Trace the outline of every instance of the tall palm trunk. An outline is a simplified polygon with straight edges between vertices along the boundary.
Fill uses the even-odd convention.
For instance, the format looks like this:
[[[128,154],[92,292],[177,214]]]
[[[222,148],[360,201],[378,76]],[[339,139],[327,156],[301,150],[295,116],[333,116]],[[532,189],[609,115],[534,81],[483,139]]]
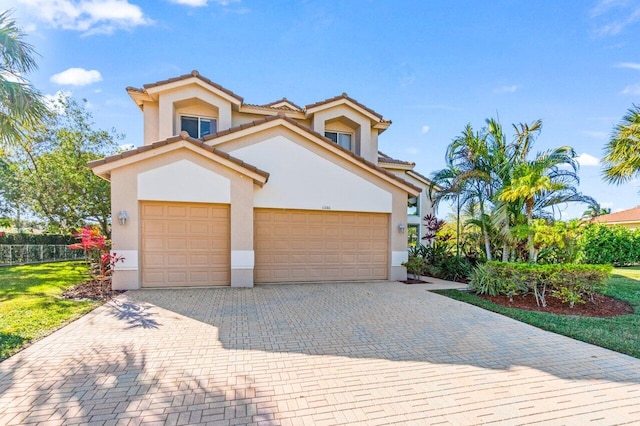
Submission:
[[[491,244],[487,226],[485,218],[486,218],[484,206],[484,201],[482,197],[483,196],[479,196],[479,205],[481,217],[480,218],[481,229],[483,234],[484,240],[485,250],[487,261],[491,261],[492,259],[491,248]],[[480,189],[478,194],[482,194],[482,189]]]
[[[535,263],[536,260],[534,244],[533,220],[534,198],[528,198],[525,203],[526,205],[526,210],[528,230],[527,241],[528,253],[529,251],[528,259],[530,263]]]

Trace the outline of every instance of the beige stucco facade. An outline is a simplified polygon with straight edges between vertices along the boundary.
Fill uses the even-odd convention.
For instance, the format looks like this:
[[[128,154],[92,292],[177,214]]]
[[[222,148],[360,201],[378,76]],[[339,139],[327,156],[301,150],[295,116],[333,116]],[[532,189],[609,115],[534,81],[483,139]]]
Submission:
[[[284,99],[267,106],[244,104],[242,98],[195,73],[149,85],[142,89],[129,88],[129,93],[144,113],[144,145],[138,149],[91,163],[94,172],[112,182],[113,250],[126,259],[116,267],[113,279],[114,289],[134,289],[143,285],[144,252],[141,242],[141,203],[158,202],[229,206],[230,273],[229,286],[252,287],[255,280],[255,254],[254,215],[256,211],[304,211],[348,217],[359,213],[364,218],[387,217],[375,223],[385,223],[386,259],[378,270],[387,271],[386,280],[406,279],[406,269],[401,265],[407,258],[407,224],[416,219],[407,217],[407,198],[420,196],[424,182],[410,175],[378,166],[378,136],[391,123],[345,94],[303,109]],[[200,117],[216,120],[217,132],[197,140],[181,131],[180,116]],[[324,137],[326,130],[353,134],[351,150],[343,148]],[[128,212],[125,226],[115,219],[123,211]],[[425,202],[423,211],[427,211],[431,203]]]

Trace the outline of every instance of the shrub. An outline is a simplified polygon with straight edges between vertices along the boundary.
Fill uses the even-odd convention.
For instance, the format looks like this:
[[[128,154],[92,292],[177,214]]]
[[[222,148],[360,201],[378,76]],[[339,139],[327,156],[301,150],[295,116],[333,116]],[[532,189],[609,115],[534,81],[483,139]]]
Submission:
[[[580,243],[582,254],[582,263],[597,264],[612,264],[616,266],[622,266],[636,264],[640,264],[640,230],[634,231],[621,226],[608,226],[601,224],[593,224],[585,228],[580,239]]]
[[[402,265],[407,267],[407,272],[416,275],[427,275],[446,280],[462,282],[467,282],[470,274],[473,268],[472,264],[468,259],[450,254],[450,247],[437,240],[432,246],[419,245],[409,250],[409,260]]]
[[[476,268],[471,275],[471,288],[479,294],[496,295],[507,295],[511,297],[518,294],[533,293],[539,306],[546,307],[546,298],[548,294],[559,299],[564,303],[569,303],[572,308],[577,303],[584,303],[588,300],[593,301],[593,293],[605,291],[606,286],[605,282],[613,268],[609,265],[594,265],[560,264],[544,265],[521,263],[490,262]]]
[[[458,256],[448,256],[439,260],[438,264],[431,265],[427,265],[427,270],[429,274],[438,278],[451,281],[462,282],[468,281],[472,268],[470,261],[465,258]]]
[[[425,263],[423,258],[419,256],[410,255],[407,261],[401,264],[407,268],[407,273],[415,275],[415,276],[424,275],[425,271]]]
[[[110,252],[111,242],[105,238],[97,227],[85,227],[73,235],[79,242],[69,245],[69,248],[76,250],[83,250],[90,264],[89,274],[91,279],[100,283],[103,294],[111,281],[111,277],[115,265],[119,262],[124,260],[124,257],[118,255]]]
[[[0,245],[67,245],[72,244],[75,240],[74,236],[68,235],[46,234],[11,233],[5,233],[0,236]]]

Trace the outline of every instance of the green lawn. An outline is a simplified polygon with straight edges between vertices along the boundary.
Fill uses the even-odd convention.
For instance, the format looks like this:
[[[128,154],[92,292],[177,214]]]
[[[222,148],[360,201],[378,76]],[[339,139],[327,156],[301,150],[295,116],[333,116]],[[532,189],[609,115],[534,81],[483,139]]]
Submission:
[[[606,295],[622,300],[628,301],[634,308],[634,314],[608,318],[597,318],[566,316],[544,313],[527,311],[501,306],[485,300],[475,295],[454,290],[437,291],[438,293],[499,313],[537,327],[630,355],[640,359],[640,267],[630,267],[628,268],[615,268],[608,284]]]
[[[60,262],[52,263],[6,267],[0,267],[0,360],[7,358],[33,339],[41,338],[61,326],[73,320],[94,308],[98,302],[64,300],[60,296],[64,290],[82,282],[87,279],[85,264],[78,262]]]

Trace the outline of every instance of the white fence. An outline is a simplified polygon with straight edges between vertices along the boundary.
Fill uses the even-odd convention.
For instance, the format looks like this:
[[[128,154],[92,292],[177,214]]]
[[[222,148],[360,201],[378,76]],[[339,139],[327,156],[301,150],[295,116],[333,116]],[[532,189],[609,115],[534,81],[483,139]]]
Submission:
[[[85,259],[84,250],[72,250],[66,245],[16,245],[0,244],[0,266],[47,262],[52,261]]]

